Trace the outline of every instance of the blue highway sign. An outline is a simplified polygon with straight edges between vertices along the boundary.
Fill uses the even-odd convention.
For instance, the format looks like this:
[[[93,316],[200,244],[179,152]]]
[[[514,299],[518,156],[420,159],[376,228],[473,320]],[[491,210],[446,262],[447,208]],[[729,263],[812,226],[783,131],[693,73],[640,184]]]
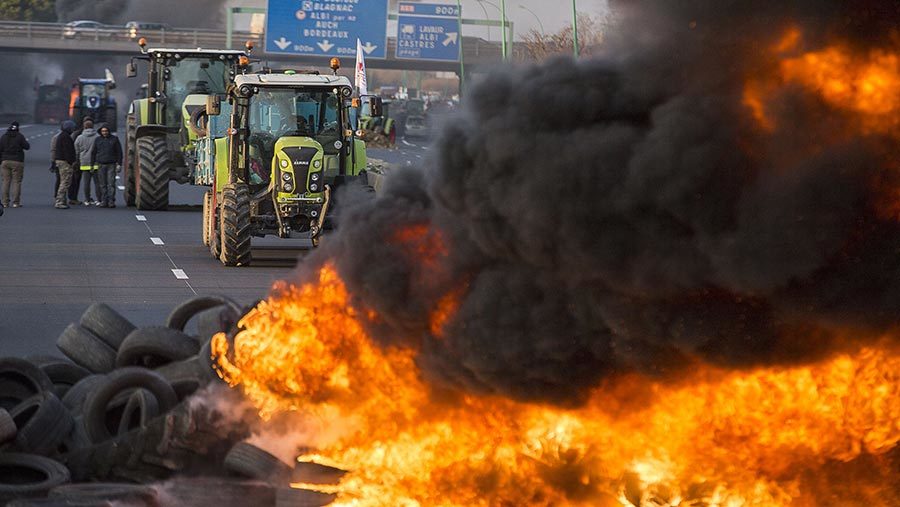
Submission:
[[[266,52],[270,53],[325,56],[355,56],[357,37],[361,42],[367,58],[385,58],[387,41],[386,31],[388,12],[388,0],[268,0],[266,31]]]
[[[459,11],[456,5],[440,4],[425,4],[400,2],[399,7],[397,46],[395,56],[399,59],[410,59],[454,62],[459,60],[461,34],[458,19]]]

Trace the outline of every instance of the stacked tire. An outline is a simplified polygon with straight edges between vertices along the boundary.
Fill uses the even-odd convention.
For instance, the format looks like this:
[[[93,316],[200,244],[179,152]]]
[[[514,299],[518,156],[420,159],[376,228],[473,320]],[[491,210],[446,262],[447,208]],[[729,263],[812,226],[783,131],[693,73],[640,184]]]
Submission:
[[[245,426],[218,424],[222,417],[202,403],[184,403],[193,393],[219,380],[212,367],[209,342],[214,333],[233,330],[244,310],[225,297],[197,297],[175,308],[164,326],[139,327],[105,304],[92,304],[76,323],[69,325],[58,338],[57,347],[65,357],[39,356],[24,358],[0,358],[0,471],[0,505],[101,505],[120,502],[130,505],[162,505],[154,488],[118,483],[153,483],[185,473],[225,474],[224,459],[231,446],[249,435]],[[111,483],[69,484],[86,481],[114,481]],[[195,323],[192,334],[184,332],[191,321]],[[224,388],[224,397],[232,392]]]

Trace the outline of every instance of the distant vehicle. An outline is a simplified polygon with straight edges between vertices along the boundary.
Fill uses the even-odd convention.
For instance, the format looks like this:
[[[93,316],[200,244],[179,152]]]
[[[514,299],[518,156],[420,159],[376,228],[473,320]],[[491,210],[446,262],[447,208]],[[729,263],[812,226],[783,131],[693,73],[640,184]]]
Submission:
[[[107,69],[105,79],[88,79],[80,78],[77,83],[73,85],[70,95],[70,117],[77,125],[81,125],[84,118],[89,117],[98,123],[105,123],[113,133],[117,130],[117,105],[115,99],[109,95],[110,90],[114,89],[116,84],[111,72]]]
[[[60,85],[48,84],[37,86],[37,100],[35,105],[34,122],[37,123],[52,124],[61,122],[69,118],[68,103],[68,98],[66,88]]]
[[[147,32],[171,31],[172,27],[170,25],[163,23],[136,21],[130,21],[125,24],[127,34],[130,39],[136,39]]]
[[[407,116],[404,126],[404,133],[405,137],[414,138],[422,138],[427,137],[429,133],[429,129],[425,119],[423,116]]]
[[[63,30],[63,36],[66,38],[91,37],[110,37],[114,35],[114,31],[109,26],[99,22],[90,20],[79,20],[70,22],[66,24]]]

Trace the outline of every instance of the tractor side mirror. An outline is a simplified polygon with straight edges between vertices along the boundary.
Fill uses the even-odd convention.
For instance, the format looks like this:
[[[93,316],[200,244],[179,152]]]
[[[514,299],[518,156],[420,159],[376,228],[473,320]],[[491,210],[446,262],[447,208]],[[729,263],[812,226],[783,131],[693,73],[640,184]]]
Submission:
[[[136,66],[133,62],[127,64],[125,74],[126,72],[126,77],[131,78],[136,77],[137,75],[137,71]]]
[[[383,102],[381,97],[375,97],[370,97],[369,102],[370,109],[372,117],[383,117]]]
[[[206,111],[209,116],[216,116],[221,114],[221,105],[220,98],[215,95],[211,95],[206,97]]]

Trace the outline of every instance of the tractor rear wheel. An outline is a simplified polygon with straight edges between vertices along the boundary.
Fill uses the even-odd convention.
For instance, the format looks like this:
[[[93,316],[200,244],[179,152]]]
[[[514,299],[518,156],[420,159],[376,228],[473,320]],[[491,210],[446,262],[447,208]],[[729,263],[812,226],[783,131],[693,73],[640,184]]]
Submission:
[[[248,185],[241,183],[227,185],[223,188],[219,219],[220,239],[220,261],[227,266],[248,266],[251,261],[251,233],[250,210],[250,195]]]
[[[136,156],[136,146],[135,129],[133,125],[133,118],[129,118],[126,136],[126,145],[123,172],[124,197],[126,205],[130,207],[135,206],[136,194],[135,184]]]
[[[210,246],[210,229],[212,197],[211,191],[207,191],[204,195],[202,213],[202,241],[205,246]]]
[[[136,143],[137,155],[136,188],[136,206],[142,210],[166,210],[169,203],[169,174],[171,163],[167,147],[166,138],[160,135],[150,135],[139,138]]]

